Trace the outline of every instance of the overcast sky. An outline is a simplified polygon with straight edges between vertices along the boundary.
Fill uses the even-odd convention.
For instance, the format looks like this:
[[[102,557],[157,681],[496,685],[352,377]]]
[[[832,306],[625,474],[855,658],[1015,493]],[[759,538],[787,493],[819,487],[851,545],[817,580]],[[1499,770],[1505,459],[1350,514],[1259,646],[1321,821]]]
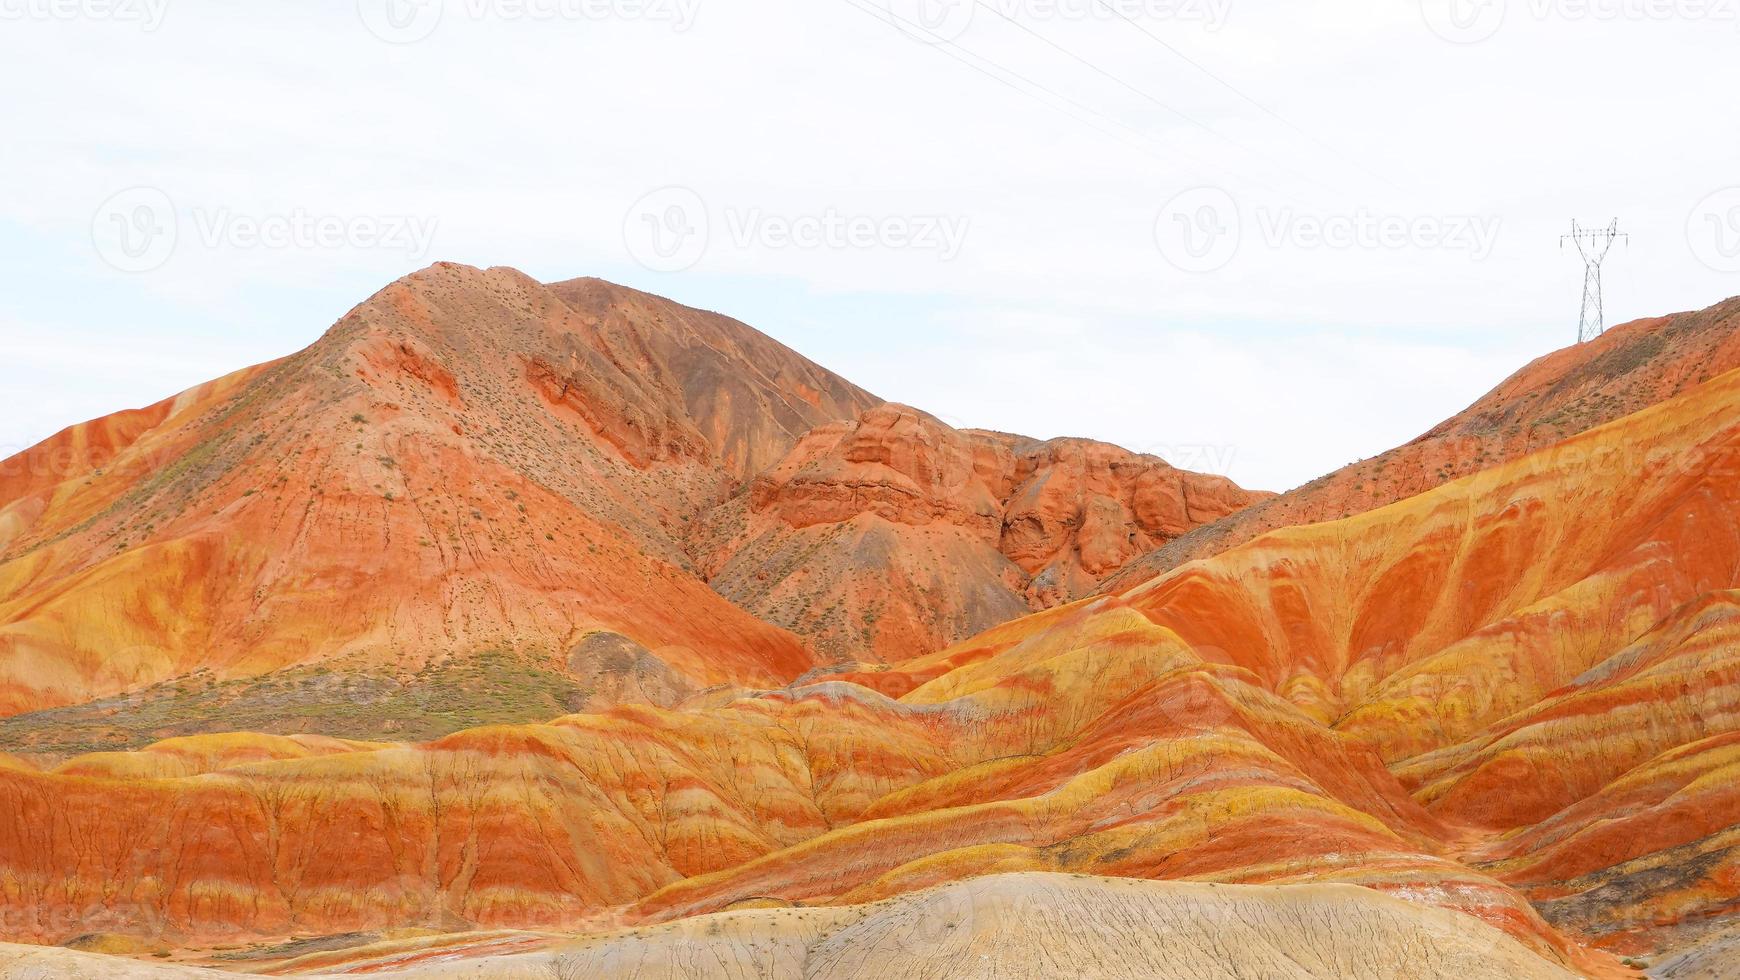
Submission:
[[[872,390],[964,425],[1104,439],[1281,490],[1420,434],[1535,356],[1574,341],[1584,268],[1558,241],[1574,218],[1631,232],[1606,261],[1609,322],[1703,307],[1740,290],[1740,0],[1202,0],[215,0],[0,0],[0,252],[0,456],[89,417],[154,401],[212,376],[304,347],[379,286],[437,259],[517,267],[543,280],[595,274],[737,316]]]

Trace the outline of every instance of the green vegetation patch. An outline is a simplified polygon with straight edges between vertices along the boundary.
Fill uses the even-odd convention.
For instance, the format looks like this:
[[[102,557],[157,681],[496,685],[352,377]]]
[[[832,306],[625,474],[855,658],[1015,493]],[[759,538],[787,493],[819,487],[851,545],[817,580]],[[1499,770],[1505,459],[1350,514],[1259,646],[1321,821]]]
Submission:
[[[239,731],[286,735],[304,733],[363,740],[424,741],[482,725],[544,722],[579,709],[588,699],[585,689],[542,657],[503,650],[448,657],[414,672],[303,667],[254,678],[220,681],[203,671],[127,695],[0,719],[0,752],[53,757],[135,749],[171,737]]]

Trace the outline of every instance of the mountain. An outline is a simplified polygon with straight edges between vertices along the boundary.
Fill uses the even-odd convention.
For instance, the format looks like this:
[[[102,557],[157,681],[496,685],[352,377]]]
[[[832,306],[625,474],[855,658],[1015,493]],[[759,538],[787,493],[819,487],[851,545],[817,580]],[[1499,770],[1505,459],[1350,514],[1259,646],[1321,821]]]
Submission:
[[[1381,975],[1635,976],[1638,957],[1690,976],[1731,954],[1740,876],[1740,367],[1721,373],[1740,303],[1616,330],[1598,344],[1547,357],[1399,456],[1430,487],[1342,518],[1281,526],[1131,584],[1113,577],[1141,554],[1191,548],[1239,524],[1243,490],[1102,444],[954,429],[908,406],[880,404],[734,323],[587,279],[545,287],[510,271],[440,266],[388,287],[304,353],[221,380],[156,408],[63,434],[8,471],[0,635],[20,702],[107,669],[106,649],[63,639],[159,629],[168,663],[158,684],[0,722],[0,940],[77,946],[45,955],[0,946],[0,967],[101,970],[86,949],[283,975],[423,969],[438,975],[712,976],[734,972],[1045,975],[1061,962],[1108,977],[1159,971]],[[440,729],[386,728],[410,698]],[[1440,481],[1431,454],[1468,452],[1467,473]],[[81,752],[56,731],[100,732],[126,733]],[[183,735],[189,711],[229,726]],[[929,653],[910,652],[986,622],[990,626]],[[1322,488],[1293,504],[1330,506]]]
[[[801,911],[875,903],[982,876],[1040,872],[1256,885],[1354,885],[1485,922],[1537,957],[1536,970],[1622,975],[1614,957],[1680,947],[1725,924],[1740,894],[1740,780],[1735,780],[1731,599],[1740,581],[1740,370],[1559,444],[1361,516],[1275,532],[1127,591],[1030,614],[927,657],[681,711],[636,704],[536,725],[483,727],[419,746],[228,736],[76,758],[44,771],[22,760],[0,767],[0,807],[24,818],[0,828],[0,869],[16,887],[0,895],[16,938],[56,942],[64,909],[100,908],[103,931],[184,936],[187,941],[378,930],[394,925],[652,929],[697,915],[776,906]],[[774,942],[772,918],[744,941]]]
[[[1187,474],[1109,446],[954,431],[932,420],[886,441],[902,459],[870,460],[879,420],[910,416],[739,322],[591,278],[542,285],[517,272],[442,263],[394,283],[350,312],[304,352],[215,381],[152,407],[78,425],[0,465],[0,743],[16,750],[65,754],[231,728],[423,739],[482,723],[531,720],[628,701],[672,705],[699,695],[779,686],[820,667],[914,657],[1090,587],[1125,558],[1253,499],[1224,480]],[[919,493],[946,512],[958,487],[934,483],[982,451],[984,510],[964,539],[945,513],[880,521],[852,510],[851,499]],[[836,513],[803,514],[831,493]],[[959,547],[937,566],[942,539]]]
[[[893,663],[939,649],[1013,618],[1085,595],[1132,557],[1261,498],[1224,478],[1180,471],[1157,458],[1082,439],[1040,441],[1001,433],[955,429],[916,409],[884,404],[850,420],[813,429],[782,459],[709,515],[691,545],[716,590],[764,620],[814,639],[825,658]]]
[[[882,400],[822,368],[747,325],[724,316],[683,307],[668,300],[589,277],[551,284],[548,289],[571,309],[592,321],[620,355],[612,359],[632,376],[648,374],[673,387],[689,417],[711,449],[714,462],[734,480],[742,483],[780,458],[810,428],[856,415]]]
[[[634,696],[668,703],[702,687],[782,684],[816,663],[801,639],[739,611],[694,575],[682,544],[684,526],[812,426],[862,411],[879,400],[737,322],[589,279],[546,287],[515,271],[441,264],[396,282],[351,311],[308,350],[201,387],[155,407],[75,427],[7,463],[0,492],[0,714],[39,710],[169,684],[164,697],[210,686],[217,693],[201,710],[228,716],[269,695],[235,682],[300,667],[356,674],[372,690],[440,700],[440,686],[403,680],[485,653],[515,660],[526,683],[522,719]],[[334,712],[354,707],[357,692],[305,672],[294,676],[301,701],[324,699]]]
[[[1551,445],[1674,396],[1695,385],[1740,366],[1740,297],[1697,312],[1640,320],[1613,328],[1594,340],[1545,355],[1523,368],[1468,408],[1405,445],[1348,466],[1186,534],[1128,563],[1105,583],[1107,591],[1121,592],[1185,563],[1218,553],[1275,529],[1338,519],[1381,507]]]

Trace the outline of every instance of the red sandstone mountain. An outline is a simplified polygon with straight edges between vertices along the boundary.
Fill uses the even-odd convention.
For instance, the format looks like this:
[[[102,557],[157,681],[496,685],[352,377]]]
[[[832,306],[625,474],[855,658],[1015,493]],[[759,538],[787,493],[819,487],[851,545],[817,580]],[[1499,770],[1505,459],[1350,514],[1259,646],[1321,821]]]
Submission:
[[[877,435],[898,410],[739,322],[589,278],[544,286],[514,271],[441,264],[396,282],[349,313],[312,347],[145,408],[74,427],[0,466],[0,716],[87,704],[79,713],[44,716],[16,744],[46,750],[38,734],[80,732],[69,745],[138,744],[140,731],[110,730],[105,718],[155,716],[144,734],[195,732],[248,720],[288,733],[339,724],[338,734],[420,733],[631,700],[671,705],[704,688],[777,687],[822,664],[919,655],[1058,599],[1078,596],[1127,558],[1249,501],[1237,487],[1099,444],[956,432],[932,420]],[[304,705],[289,722],[274,706],[288,698]]]
[[[691,572],[681,541],[687,524],[815,424],[855,415],[878,400],[740,323],[592,280],[543,286],[516,272],[441,264],[397,282],[354,309],[311,348],[145,409],[76,427],[0,466],[0,714],[78,703],[202,671],[209,682],[313,664],[417,669],[446,657],[512,650],[610,700],[638,684],[662,701],[705,685],[783,683],[815,663],[802,640],[733,608]]]
[[[832,423],[808,433],[787,456],[710,515],[692,544],[714,588],[764,620],[816,639],[823,656],[894,662],[933,651],[1020,615],[1091,593],[1099,581],[1135,556],[1260,498],[1222,478],[1180,471],[1157,458],[1082,439],[1039,441],[1001,433],[954,429],[914,408],[884,404],[849,422]]]
[[[636,705],[534,725],[485,727],[417,747],[241,735],[177,740],[142,752],[87,755],[44,771],[25,761],[0,761],[0,807],[23,818],[0,826],[1,898],[12,938],[56,942],[92,928],[194,944],[408,925],[609,931],[611,943],[657,943],[662,922],[721,912],[693,935],[736,937],[707,949],[722,972],[757,962],[757,952],[858,905],[907,896],[946,933],[954,917],[916,898],[964,879],[1044,872],[1271,886],[1356,885],[1509,934],[1455,969],[1471,977],[1493,973],[1514,943],[1542,975],[1630,976],[1609,951],[1643,956],[1723,937],[1740,897],[1733,594],[1740,589],[1740,369],[1565,442],[1352,519],[1276,531],[1128,591],[1022,617],[941,652],[889,668],[678,711]],[[439,958],[537,950],[559,941],[543,931],[442,938]],[[368,954],[415,966],[422,947],[388,945]],[[1028,959],[1059,955],[1050,933],[1026,937]],[[272,966],[288,973],[346,962],[320,957]],[[855,945],[861,967],[872,970],[893,952]],[[670,976],[707,976],[678,962]]]
[[[1187,534],[1131,562],[1106,582],[1107,591],[1123,591],[1183,563],[1218,553],[1274,529],[1338,519],[1392,503],[1559,442],[1584,431],[1658,403],[1740,365],[1740,297],[1701,311],[1636,321],[1615,328],[1589,343],[1572,346],[1538,358],[1460,413],[1403,446],[1343,468]]]
[[[1126,558],[1237,502],[1235,489],[1097,444],[956,431],[904,406],[852,405],[855,390],[797,359],[722,398],[696,391],[763,343],[723,322],[593,282],[543,287],[511,272],[439,267],[384,290],[309,351],[208,385],[168,404],[62,434],[1,477],[18,497],[0,508],[0,640],[19,700],[106,674],[109,632],[208,645],[223,679],[196,674],[153,702],[82,709],[159,720],[232,678],[310,662],[342,676],[450,643],[517,644],[612,708],[403,744],[330,738],[325,714],[292,738],[245,733],[164,740],[141,751],[0,757],[0,939],[146,951],[282,974],[409,968],[696,977],[761,968],[925,977],[943,962],[1024,977],[1087,960],[1125,974],[1154,959],[1115,934],[1152,926],[1161,945],[1186,921],[1227,915],[1267,959],[1192,948],[1225,972],[1630,977],[1618,954],[1704,969],[1731,954],[1740,890],[1740,469],[1740,367],[1722,374],[1740,304],[1617,330],[1602,343],[1548,357],[1390,462],[1435,481],[1434,453],[1469,453],[1469,475],[1341,520],[1280,528],[1126,588],[1007,621],[932,654],[847,672],[707,589],[690,564],[740,601],[845,647],[922,642],[925,630],[966,629],[979,593],[1041,604],[1087,589]],[[777,688],[676,702],[704,683]],[[776,415],[801,403],[837,416],[788,425]],[[515,678],[480,649],[487,691]],[[292,715],[304,688],[254,697]],[[1136,886],[1060,874],[1197,883]],[[1296,494],[1294,507],[1333,505],[1322,490]],[[646,327],[659,314],[687,322],[656,337]]]

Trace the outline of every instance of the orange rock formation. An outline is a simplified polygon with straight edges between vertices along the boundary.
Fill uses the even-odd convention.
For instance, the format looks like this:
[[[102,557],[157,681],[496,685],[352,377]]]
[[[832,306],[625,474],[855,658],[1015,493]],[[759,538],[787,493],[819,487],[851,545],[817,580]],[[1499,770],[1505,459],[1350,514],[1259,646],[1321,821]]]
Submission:
[[[544,287],[518,273],[442,264],[399,281],[354,309],[308,350],[189,392],[153,408],[72,428],[0,469],[0,715],[81,702],[207,669],[218,677],[253,676],[295,665],[338,662],[410,666],[485,649],[519,649],[575,675],[595,671],[587,638],[603,633],[626,637],[672,691],[726,684],[782,684],[815,662],[800,639],[737,610],[694,575],[681,544],[685,524],[812,425],[875,405],[877,400],[737,322],[589,280]]]
[[[1407,444],[1326,475],[1292,491],[1258,503],[1186,535],[1131,562],[1106,583],[1109,591],[1123,591],[1184,563],[1212,555],[1275,529],[1338,519],[1392,503],[1534,451],[1655,404],[1740,365],[1740,299],[1732,299],[1703,311],[1642,320],[1616,327],[1588,343],[1569,347],[1537,359],[1462,412]]]
[[[914,408],[885,404],[851,420],[812,430],[782,459],[709,517],[694,547],[715,588],[762,619],[815,639],[825,657],[895,662],[936,650],[1024,613],[1078,598],[1135,556],[1265,496],[1244,491],[1224,478],[1177,470],[1160,459],[1081,439],[1038,441],[1000,433],[954,429]]]
[[[1028,610],[1032,600],[1079,593],[1126,558],[1249,500],[1238,488],[1094,443],[1032,445],[1016,437],[955,433],[935,423],[882,440],[897,455],[927,442],[942,455],[874,461],[879,400],[739,322],[592,279],[543,286],[514,271],[441,264],[393,284],[348,314],[311,348],[146,408],[74,427],[0,466],[0,715],[71,705],[202,676],[219,682],[312,665],[409,671],[482,651],[513,650],[579,690],[551,695],[570,709],[634,700],[673,705],[703,688],[779,686],[823,662],[926,653]],[[955,485],[919,483],[961,476],[923,468],[974,451],[983,453],[986,514],[957,542]],[[855,525],[852,501],[868,494],[895,519]],[[819,550],[852,535],[873,537],[848,556]],[[700,537],[709,538],[702,568],[690,557]],[[910,492],[924,496],[916,511],[894,499]],[[810,554],[795,582],[793,554]]]
[[[424,744],[239,734],[172,739],[138,751],[0,759],[0,939],[55,944],[100,931],[186,946],[401,927],[628,932],[586,948],[666,962],[671,936],[721,936],[708,954],[742,967],[776,944],[811,956],[831,931],[902,908],[900,922],[976,879],[1000,902],[1038,888],[1058,903],[1103,908],[1105,886],[1063,885],[1036,872],[1256,886],[1359,886],[1425,910],[1414,923],[1480,922],[1509,936],[1467,971],[1628,976],[1619,954],[1704,964],[1731,947],[1740,865],[1740,369],[1710,377],[1642,363],[1627,370],[1644,408],[1405,499],[1334,522],[1284,527],[1125,589],[1019,616],[923,657],[824,672],[792,636],[721,600],[685,569],[685,545],[724,594],[823,637],[889,619],[888,650],[969,626],[984,595],[1014,607],[1084,593],[1122,560],[1234,502],[1237,491],[1101,445],[956,431],[904,406],[859,407],[774,453],[772,431],[737,421],[723,443],[708,401],[610,387],[608,325],[583,299],[508,272],[438,269],[381,294],[399,314],[439,307],[445,277],[482,277],[509,308],[529,303],[527,357],[492,388],[423,341],[357,335],[321,360],[352,395],[330,411],[370,454],[370,418],[432,446],[460,436],[432,406],[457,398],[486,410],[450,416],[492,466],[469,480],[512,479],[531,529],[587,527],[602,554],[558,556],[458,522],[463,568],[373,565],[398,601],[388,622],[415,652],[431,622],[558,636],[596,662],[640,655],[629,644],[688,642],[670,667],[696,682],[765,687],[467,730]],[[271,366],[197,396],[150,427],[65,438],[63,446],[114,445],[114,462],[77,485],[33,483],[0,575],[1,595],[67,597],[7,606],[16,703],[51,696],[60,648],[26,647],[62,624],[195,621],[221,641],[241,606],[217,568],[256,590],[256,617],[308,634],[354,598],[289,588],[344,540],[335,530],[318,547],[254,514],[283,513],[266,476],[308,465],[286,446],[255,454],[211,450],[122,496],[106,475],[138,485],[144,452],[209,443],[235,413],[275,411],[281,400],[229,396],[280,377]],[[609,635],[564,633],[546,622],[577,575],[608,584],[658,561],[656,588],[577,606]],[[450,450],[439,467],[386,467],[432,523],[444,513],[443,481],[485,464]],[[390,962],[548,949],[551,937],[483,932]],[[88,551],[123,532],[173,556],[202,533],[223,543],[202,566]],[[672,502],[706,500],[759,460],[774,461],[699,526],[684,529]],[[334,521],[349,534],[413,534],[382,496]],[[1684,322],[1707,326],[1670,335],[1726,351],[1716,313],[1627,328],[1614,345]],[[310,441],[318,472],[347,485],[378,473]],[[261,641],[216,660],[228,671],[295,661]],[[351,384],[352,368],[394,382],[396,415]],[[1556,404],[1565,387],[1530,381],[1507,403]],[[427,617],[428,592],[461,600],[464,617]],[[555,460],[536,455],[540,440],[578,433]],[[771,912],[829,909],[809,927]],[[166,587],[209,599],[151,604]],[[678,363],[660,341],[645,342],[651,362]],[[656,929],[721,912],[708,926]]]

